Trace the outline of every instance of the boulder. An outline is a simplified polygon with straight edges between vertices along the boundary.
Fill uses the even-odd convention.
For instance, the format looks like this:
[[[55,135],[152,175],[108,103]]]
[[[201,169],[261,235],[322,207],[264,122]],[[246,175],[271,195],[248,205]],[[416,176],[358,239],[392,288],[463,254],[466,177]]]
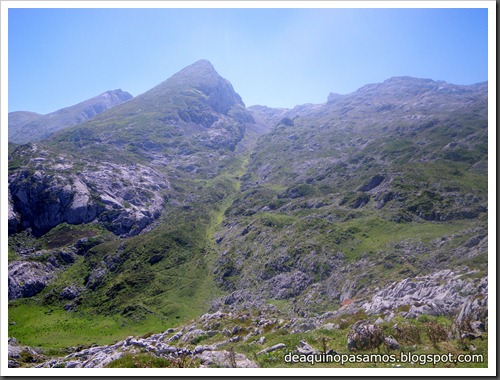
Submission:
[[[400,345],[394,337],[390,336],[386,336],[384,339],[384,343],[386,347],[387,347],[391,350],[396,350],[400,348]]]
[[[279,343],[275,345],[264,349],[258,352],[258,354],[266,353],[274,351],[279,349],[283,349],[287,347],[286,346],[284,343]]]
[[[299,346],[296,347],[296,351],[300,354],[305,355],[310,355],[317,354],[319,351],[315,349],[311,346],[305,341],[304,342],[303,340],[299,342]]]
[[[68,300],[72,300],[80,296],[82,289],[78,287],[77,288],[74,284],[70,286],[63,289],[59,294],[61,298]]]

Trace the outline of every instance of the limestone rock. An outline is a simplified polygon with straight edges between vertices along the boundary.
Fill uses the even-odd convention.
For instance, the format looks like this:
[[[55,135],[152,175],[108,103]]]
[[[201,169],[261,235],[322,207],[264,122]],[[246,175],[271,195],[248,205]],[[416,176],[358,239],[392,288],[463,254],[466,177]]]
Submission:
[[[42,291],[53,276],[55,269],[52,265],[34,261],[16,261],[9,264],[8,269],[8,296],[10,300],[26,297],[31,297]]]
[[[312,282],[312,278],[304,273],[300,271],[295,271],[290,273],[281,273],[272,278],[268,283],[269,292],[273,294],[273,298],[278,299],[286,299],[290,298],[299,294]]]
[[[400,348],[400,345],[394,337],[390,336],[386,336],[384,339],[384,344],[391,350],[396,350]]]
[[[10,231],[13,233],[21,229],[31,228],[35,235],[39,236],[61,223],[78,224],[91,222],[95,220],[100,222],[116,235],[129,236],[136,235],[158,218],[165,203],[163,192],[170,188],[169,180],[162,174],[139,164],[121,164],[106,162],[101,162],[93,166],[89,166],[77,173],[71,170],[73,163],[68,156],[54,156],[43,150],[34,143],[23,147],[25,155],[40,155],[43,160],[43,165],[36,161],[32,164],[36,170],[22,169],[12,172],[9,177],[9,191],[11,195],[9,206]]]
[[[274,351],[279,349],[283,349],[287,347],[286,346],[284,343],[279,343],[275,345],[264,349],[264,350],[259,351],[258,354],[266,353]]]
[[[60,296],[61,298],[69,300],[72,300],[80,296],[82,289],[79,288],[74,285],[72,285],[70,286],[65,288],[61,291]]]
[[[468,315],[473,304],[472,300],[477,298],[474,309],[484,309],[484,305],[478,305],[487,293],[487,278],[481,279],[471,279],[463,278],[463,273],[456,273],[450,270],[442,270],[429,275],[412,278],[407,278],[399,282],[395,282],[379,291],[367,302],[362,305],[366,312],[372,314],[378,314],[390,310],[395,310],[401,306],[411,306],[405,317],[414,318],[422,314],[437,315],[452,315],[462,310],[461,315]]]
[[[299,344],[300,345],[296,347],[296,351],[300,354],[305,355],[310,355],[317,354],[319,351],[315,349],[311,346],[305,341],[300,341]]]

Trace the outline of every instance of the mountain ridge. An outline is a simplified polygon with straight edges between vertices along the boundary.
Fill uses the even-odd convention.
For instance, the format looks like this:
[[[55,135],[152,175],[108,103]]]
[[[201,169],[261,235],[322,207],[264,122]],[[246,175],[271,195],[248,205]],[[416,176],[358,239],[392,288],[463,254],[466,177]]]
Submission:
[[[26,320],[21,310],[29,310],[40,319],[10,326],[14,337],[29,341],[28,324],[46,323],[46,331],[57,332],[59,327],[42,314],[49,307],[72,321],[85,316],[119,324],[113,338],[178,326],[208,311],[240,317],[259,309],[259,318],[281,315],[292,326],[291,335],[318,328],[329,316],[341,325],[342,319],[360,316],[387,322],[424,317],[454,318],[465,313],[463,303],[472,317],[484,322],[487,305],[488,263],[487,82],[467,87],[411,77],[392,78],[345,95],[332,96],[325,103],[300,105],[291,109],[275,109],[263,106],[245,107],[243,100],[207,60],[197,61],[150,90],[83,123],[58,132],[46,140],[17,147],[9,158],[9,294],[13,294],[9,318]],[[200,319],[193,323],[213,332],[215,342],[230,334]],[[188,343],[190,326],[181,329]],[[112,336],[98,340],[109,345]],[[279,336],[278,327],[266,327]],[[443,277],[452,282],[443,287]],[[424,284],[432,280],[432,289]]]
[[[51,134],[60,130],[80,123],[90,119],[99,114],[123,102],[134,98],[129,93],[119,90],[108,91],[74,105],[66,107],[44,115],[39,114],[27,111],[18,111],[9,113],[9,121],[8,136],[9,142],[18,143],[26,143],[40,140],[46,138]]]

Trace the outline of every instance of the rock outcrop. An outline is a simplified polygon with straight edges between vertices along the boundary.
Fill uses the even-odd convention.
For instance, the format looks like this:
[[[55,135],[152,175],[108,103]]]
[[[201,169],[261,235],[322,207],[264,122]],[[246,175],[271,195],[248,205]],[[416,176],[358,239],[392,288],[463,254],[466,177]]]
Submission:
[[[61,358],[54,358],[36,366],[36,368],[103,368],[113,361],[118,359],[127,354],[134,354],[140,352],[146,352],[152,355],[162,357],[174,361],[179,358],[186,358],[199,359],[202,367],[215,367],[256,368],[257,364],[247,358],[242,354],[223,350],[217,350],[217,346],[227,342],[210,346],[198,346],[193,350],[178,346],[175,346],[170,336],[172,334],[168,330],[163,333],[152,335],[146,338],[135,338],[131,336],[124,340],[111,345],[91,347],[74,352]]]
[[[41,353],[38,349],[27,346],[18,345],[20,344],[15,338],[9,337],[8,340],[8,368],[17,368],[21,366],[21,361],[32,363],[38,363],[44,360],[44,358]]]
[[[10,175],[9,180],[10,203],[9,208],[9,230],[14,231],[31,228],[35,235],[41,235],[61,223],[76,224],[87,223],[97,220],[117,235],[136,235],[159,216],[165,202],[164,193],[171,187],[168,179],[163,175],[145,166],[138,164],[129,165],[106,162],[96,163],[96,166],[87,167],[80,171],[75,171],[76,162],[64,155],[53,156],[48,150],[40,148],[35,143],[22,147],[22,155],[30,155],[31,168],[17,171]]]
[[[45,250],[37,251],[23,256],[23,260],[13,261],[9,263],[8,270],[8,296],[9,300],[21,298],[31,297],[41,292],[55,275],[57,270],[65,268],[74,263],[74,256],[73,252],[69,252],[55,249],[57,250]]]
[[[215,367],[232,368],[230,367],[239,368],[256,368],[258,367],[256,363],[248,359],[245,355],[237,353],[232,353],[228,351],[205,351],[199,355],[202,365],[202,367]]]
[[[8,271],[8,298],[11,300],[26,297],[31,297],[37,294],[43,290],[49,281],[53,277],[55,269],[51,264],[29,261],[17,261],[9,264]]]
[[[18,214],[14,211],[14,208],[10,191],[10,189],[8,189],[8,231],[9,235],[14,233],[18,231],[20,226],[20,218]]]
[[[430,275],[406,279],[396,282],[377,292],[371,300],[361,305],[369,314],[378,314],[390,310],[395,311],[401,306],[410,307],[404,317],[413,318],[423,314],[436,315],[456,315],[465,305],[469,305],[469,309],[463,309],[462,314],[468,314],[481,307],[486,307],[479,300],[487,299],[488,287],[487,277],[479,279],[467,277],[470,273],[457,273],[451,270],[441,270]],[[473,309],[472,305],[477,305]]]

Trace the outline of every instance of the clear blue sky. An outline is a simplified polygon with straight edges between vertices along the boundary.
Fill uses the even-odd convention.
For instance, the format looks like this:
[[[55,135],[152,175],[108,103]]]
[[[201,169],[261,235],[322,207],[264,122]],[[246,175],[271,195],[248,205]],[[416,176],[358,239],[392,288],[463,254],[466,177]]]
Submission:
[[[9,111],[26,110],[45,114],[79,102],[108,90],[120,88],[136,96],[168,78],[184,67],[200,59],[209,59],[219,73],[231,82],[247,106],[257,104],[290,108],[298,104],[325,102],[329,92],[349,93],[366,84],[380,82],[390,77],[404,75],[445,81],[458,84],[471,84],[487,80],[488,31],[487,9],[193,9],[9,9]]]

